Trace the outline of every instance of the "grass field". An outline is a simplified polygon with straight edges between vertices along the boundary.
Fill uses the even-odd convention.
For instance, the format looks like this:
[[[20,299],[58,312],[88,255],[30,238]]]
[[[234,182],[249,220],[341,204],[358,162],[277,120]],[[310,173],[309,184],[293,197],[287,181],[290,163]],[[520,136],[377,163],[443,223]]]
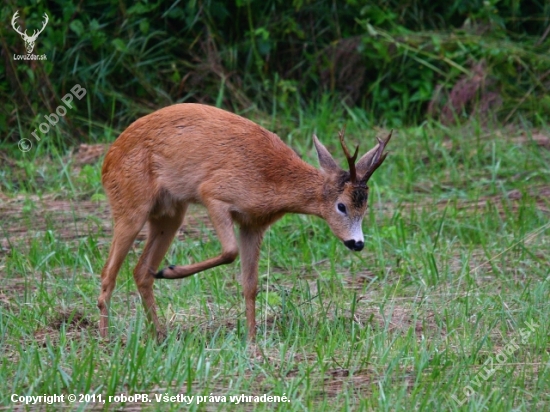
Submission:
[[[0,379],[1,409],[58,410],[60,405],[25,405],[11,400],[12,395],[94,394],[108,400],[108,396],[147,394],[153,402],[121,402],[120,396],[104,403],[64,403],[73,409],[102,408],[113,410],[233,410],[330,411],[339,410],[394,411],[542,411],[550,409],[549,329],[550,325],[550,128],[482,126],[473,123],[456,129],[428,122],[420,127],[397,129],[387,160],[372,178],[369,210],[363,224],[367,245],[361,253],[351,253],[318,218],[290,215],[275,224],[266,235],[262,251],[257,316],[259,323],[257,347],[262,356],[250,356],[244,324],[244,301],[239,283],[239,263],[220,267],[181,281],[159,280],[154,284],[158,305],[169,334],[160,346],[148,334],[141,304],[131,273],[143,247],[144,231],[136,242],[119,275],[111,309],[111,340],[99,339],[97,302],[99,277],[110,244],[111,224],[108,205],[101,189],[100,174],[103,148],[60,151],[48,145],[47,139],[55,139],[55,131],[25,155],[5,146],[13,155],[0,158],[0,280]],[[314,130],[344,164],[335,133],[346,118],[349,145],[358,140],[364,150],[386,131],[371,129],[356,111],[341,112],[329,105],[293,116],[285,112],[263,120],[246,114],[277,133],[310,162],[317,165],[310,136]],[[202,207],[192,207],[164,262],[182,264],[214,256],[220,248]],[[229,396],[262,396],[285,396],[288,402],[238,402]],[[193,400],[158,402],[154,394],[194,396]],[[114,139],[120,130],[105,132]]]

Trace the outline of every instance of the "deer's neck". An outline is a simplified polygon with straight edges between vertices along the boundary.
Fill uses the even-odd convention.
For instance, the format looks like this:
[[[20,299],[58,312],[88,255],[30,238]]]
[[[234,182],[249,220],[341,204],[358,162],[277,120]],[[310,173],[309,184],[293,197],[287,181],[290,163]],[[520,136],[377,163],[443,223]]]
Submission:
[[[321,207],[323,196],[323,192],[324,178],[320,171],[308,164],[300,160],[294,164],[290,165],[287,170],[281,170],[281,182],[285,183],[279,188],[278,205],[282,212],[287,213],[294,213],[307,214],[321,216]]]

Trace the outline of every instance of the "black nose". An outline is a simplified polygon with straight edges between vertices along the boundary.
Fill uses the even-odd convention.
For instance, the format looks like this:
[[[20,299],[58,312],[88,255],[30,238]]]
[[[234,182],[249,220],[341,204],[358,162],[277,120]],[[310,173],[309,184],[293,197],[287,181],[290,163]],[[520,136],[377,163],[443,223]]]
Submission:
[[[364,246],[364,242],[362,241],[358,241],[357,243],[354,239],[350,240],[344,241],[345,246],[354,251],[360,251],[362,250]]]

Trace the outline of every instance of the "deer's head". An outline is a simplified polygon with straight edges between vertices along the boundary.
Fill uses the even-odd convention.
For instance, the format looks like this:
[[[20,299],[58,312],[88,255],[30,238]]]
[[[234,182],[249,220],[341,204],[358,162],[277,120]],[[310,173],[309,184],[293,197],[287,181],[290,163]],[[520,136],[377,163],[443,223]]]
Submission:
[[[364,238],[362,230],[362,221],[367,209],[368,191],[368,180],[385,159],[387,155],[384,150],[391,137],[391,132],[385,140],[378,139],[378,144],[356,162],[358,151],[358,145],[353,155],[351,155],[344,141],[344,129],[339,134],[340,141],[349,166],[349,172],[341,169],[326,148],[314,134],[313,138],[324,178],[322,216],[326,220],[334,234],[350,249],[354,251],[361,251],[364,246]]]
[[[25,47],[28,54],[32,53],[35,45],[35,42],[38,36],[45,28],[49,20],[49,19],[46,13],[44,13],[44,21],[41,30],[34,30],[31,36],[27,35],[27,31],[22,32],[21,27],[17,25],[16,21],[18,17],[18,12],[17,10],[13,17],[11,22],[14,30],[19,34],[20,34],[25,43]]]

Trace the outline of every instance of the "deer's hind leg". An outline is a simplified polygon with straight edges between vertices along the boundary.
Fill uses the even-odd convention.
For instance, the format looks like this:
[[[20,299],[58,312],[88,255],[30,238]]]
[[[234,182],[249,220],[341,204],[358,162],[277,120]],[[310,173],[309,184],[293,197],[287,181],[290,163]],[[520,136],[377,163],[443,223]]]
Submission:
[[[232,263],[238,255],[238,246],[233,229],[233,223],[230,210],[230,205],[221,201],[213,200],[206,204],[210,218],[222,247],[222,253],[215,257],[199,262],[182,266],[177,266],[171,265],[158,272],[155,277],[159,279],[181,279],[214,267],[226,264]]]
[[[126,216],[121,216],[115,220],[113,230],[113,237],[108,257],[101,274],[101,290],[97,305],[100,310],[100,323],[99,328],[100,336],[104,338],[108,336],[109,313],[109,309],[111,297],[116,284],[116,278],[121,266],[133,243],[139,232],[145,223],[147,214],[145,213],[135,215],[140,217],[132,219]]]
[[[187,204],[180,204],[175,206],[170,215],[166,214],[159,216],[150,216],[148,220],[148,235],[146,245],[137,265],[134,270],[134,278],[148,319],[155,328],[158,337],[162,336],[164,332],[160,325],[156,310],[155,300],[153,290],[154,276],[169,247],[182,223],[187,208]]]

